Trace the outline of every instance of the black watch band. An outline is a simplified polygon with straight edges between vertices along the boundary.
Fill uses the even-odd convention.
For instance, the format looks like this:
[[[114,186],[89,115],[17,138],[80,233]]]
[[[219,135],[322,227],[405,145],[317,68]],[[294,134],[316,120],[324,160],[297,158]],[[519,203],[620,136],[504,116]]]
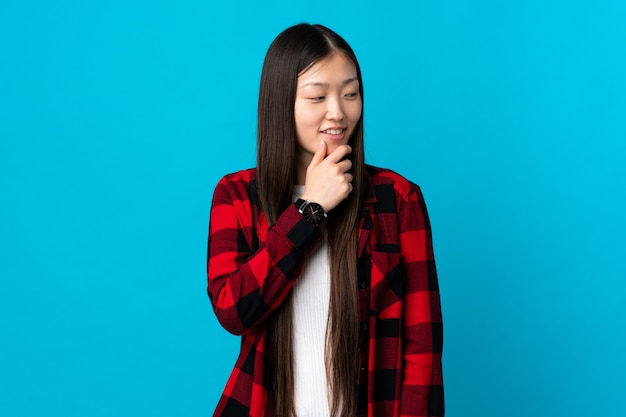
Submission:
[[[300,214],[310,223],[314,225],[318,225],[324,221],[327,217],[321,205],[317,203],[302,199],[298,199],[295,204]]]

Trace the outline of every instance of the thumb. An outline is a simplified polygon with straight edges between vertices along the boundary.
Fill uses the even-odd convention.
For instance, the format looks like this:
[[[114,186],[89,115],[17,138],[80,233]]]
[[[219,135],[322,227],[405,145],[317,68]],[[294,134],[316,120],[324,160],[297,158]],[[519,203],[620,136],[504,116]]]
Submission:
[[[317,165],[323,161],[326,156],[327,148],[325,142],[322,140],[320,140],[320,143],[311,161],[311,165]]]

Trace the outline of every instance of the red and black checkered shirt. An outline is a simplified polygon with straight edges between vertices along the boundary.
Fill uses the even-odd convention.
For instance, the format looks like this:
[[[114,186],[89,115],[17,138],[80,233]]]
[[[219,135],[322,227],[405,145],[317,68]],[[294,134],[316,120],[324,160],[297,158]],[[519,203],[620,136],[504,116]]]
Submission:
[[[439,291],[432,247],[430,226],[424,201],[419,187],[391,171],[368,166],[366,194],[362,206],[358,238],[358,292],[361,339],[359,366],[358,417],[444,416],[444,407],[441,359],[443,338]],[[256,170],[250,169],[225,176],[216,186],[210,218],[207,267],[208,273],[208,292],[217,318],[225,329],[242,337],[241,351],[214,414],[220,417],[274,417],[275,413],[265,372],[265,321],[281,304],[302,272],[305,257],[322,239],[321,229],[308,223],[292,204],[279,217],[275,225],[270,228],[258,204],[255,182]]]

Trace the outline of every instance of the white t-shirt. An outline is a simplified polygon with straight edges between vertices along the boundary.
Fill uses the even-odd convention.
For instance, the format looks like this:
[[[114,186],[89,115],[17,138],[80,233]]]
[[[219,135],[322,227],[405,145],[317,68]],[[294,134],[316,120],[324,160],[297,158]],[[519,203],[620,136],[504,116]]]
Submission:
[[[294,398],[297,417],[330,417],[329,400],[329,390],[325,367],[325,340],[329,309],[330,293],[330,274],[327,242],[326,237],[308,256],[305,262],[302,276],[297,279],[293,289],[293,330],[294,356]],[[294,186],[294,201],[300,197],[304,190],[304,186]]]

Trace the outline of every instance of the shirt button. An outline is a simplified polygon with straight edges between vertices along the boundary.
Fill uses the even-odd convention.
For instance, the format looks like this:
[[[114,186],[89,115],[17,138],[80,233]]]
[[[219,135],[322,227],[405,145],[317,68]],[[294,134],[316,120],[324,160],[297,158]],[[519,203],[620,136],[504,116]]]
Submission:
[[[360,288],[365,289],[367,286],[367,282],[365,281],[361,281],[360,284]]]
[[[361,326],[362,330],[367,330],[368,328],[368,324],[364,322],[360,324],[362,325]]]
[[[365,372],[365,367],[362,367],[361,370],[361,372]]]

